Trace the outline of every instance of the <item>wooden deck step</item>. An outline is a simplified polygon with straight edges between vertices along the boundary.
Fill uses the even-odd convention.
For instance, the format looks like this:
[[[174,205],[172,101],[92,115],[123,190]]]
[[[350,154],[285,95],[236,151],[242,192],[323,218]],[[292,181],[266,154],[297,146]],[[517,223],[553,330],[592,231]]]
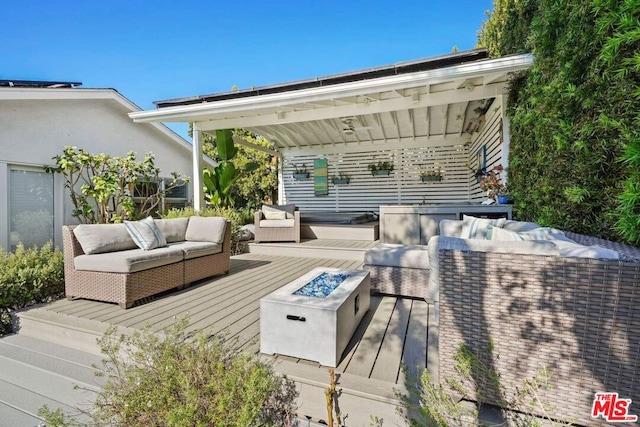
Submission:
[[[290,257],[318,258],[323,259],[340,259],[364,262],[364,255],[367,250],[377,245],[380,241],[362,240],[318,239],[305,239],[299,243],[291,242],[275,242],[249,243],[248,246],[249,253],[254,254],[270,255]]]
[[[377,221],[361,224],[338,224],[316,223],[303,223],[300,227],[301,238],[306,239],[326,239],[353,240],[374,241],[379,239],[379,223]]]
[[[60,408],[68,415],[78,415],[78,408],[84,408],[94,400],[95,393],[104,382],[104,377],[95,377],[96,370],[91,365],[100,363],[101,358],[91,354],[75,351],[66,347],[18,335],[11,335],[0,338],[0,414],[0,425],[25,426],[43,425],[42,420],[37,411],[44,405],[53,410]],[[88,421],[87,417],[81,416],[78,421]]]

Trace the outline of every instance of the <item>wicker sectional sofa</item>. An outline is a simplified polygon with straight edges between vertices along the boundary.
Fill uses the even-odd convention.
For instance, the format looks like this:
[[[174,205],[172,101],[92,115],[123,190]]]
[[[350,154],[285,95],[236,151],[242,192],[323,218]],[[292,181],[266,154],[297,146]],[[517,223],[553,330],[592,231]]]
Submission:
[[[63,227],[64,268],[65,272],[65,291],[67,299],[82,298],[117,303],[123,308],[129,308],[138,300],[175,288],[181,288],[191,283],[208,277],[228,273],[230,266],[230,241],[231,227],[224,218],[195,217],[153,220],[165,245],[148,250],[139,249],[124,224],[85,224]]]
[[[462,221],[440,221],[441,236],[433,236],[429,243],[428,301],[433,302],[435,322],[429,325],[429,372],[435,380],[442,382],[447,378],[456,378],[456,354],[462,343],[471,349],[486,366],[492,366],[499,376],[500,388],[490,381],[474,377],[475,388],[468,391],[473,399],[481,393],[486,401],[498,403],[522,389],[524,379],[538,378],[544,368],[552,375],[548,387],[538,390],[538,397],[547,411],[564,420],[573,420],[579,425],[596,426],[605,424],[603,419],[590,417],[595,392],[617,392],[621,399],[632,399],[629,414],[640,414],[640,271],[640,249],[573,233],[564,234],[576,243],[595,250],[595,256],[578,257],[560,253],[552,241],[519,241],[499,242],[456,238]],[[538,224],[508,221],[504,227],[523,231],[534,229]],[[616,251],[618,257],[603,258],[610,250]]]

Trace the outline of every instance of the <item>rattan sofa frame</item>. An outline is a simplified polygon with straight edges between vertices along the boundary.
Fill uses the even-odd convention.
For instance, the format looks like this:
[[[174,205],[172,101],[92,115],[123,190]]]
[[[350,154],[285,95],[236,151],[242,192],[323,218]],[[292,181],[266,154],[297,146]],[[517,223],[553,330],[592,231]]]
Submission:
[[[369,271],[371,276],[372,294],[392,295],[422,299],[428,299],[427,283],[429,276],[429,269],[424,269],[394,266],[385,266],[366,264],[363,268]]]
[[[263,211],[256,211],[254,215],[254,222],[255,226],[254,235],[254,240],[256,243],[263,242],[273,242],[292,241],[298,243],[300,242],[300,212],[297,210],[294,211],[294,223],[293,227],[260,227],[260,221],[264,219]]]
[[[121,273],[75,270],[73,258],[84,254],[81,246],[73,233],[74,226],[62,226],[64,259],[65,285],[65,292],[67,299],[82,298],[117,303],[124,309],[129,308],[138,300],[175,288],[182,288],[198,280],[217,275],[228,273],[230,267],[231,227],[227,222],[224,238],[222,252],[186,260],[133,273]]]
[[[455,354],[463,342],[488,366],[492,366],[499,375],[500,390],[489,382],[475,377],[476,388],[468,391],[473,399],[481,392],[488,402],[499,404],[506,397],[514,395],[525,379],[536,377],[544,367],[551,373],[551,388],[538,390],[539,397],[546,410],[565,420],[573,419],[578,425],[595,426],[604,424],[604,420],[590,417],[595,392],[617,392],[621,398],[633,399],[629,414],[640,414],[640,249],[574,233],[566,233],[567,237],[585,245],[596,245],[616,250],[621,255],[621,260],[610,260],[455,250],[437,250],[439,270],[437,281],[439,288],[438,323],[429,329],[430,341],[437,349],[438,359],[429,366],[432,376],[442,383],[448,378],[458,378],[455,368]]]

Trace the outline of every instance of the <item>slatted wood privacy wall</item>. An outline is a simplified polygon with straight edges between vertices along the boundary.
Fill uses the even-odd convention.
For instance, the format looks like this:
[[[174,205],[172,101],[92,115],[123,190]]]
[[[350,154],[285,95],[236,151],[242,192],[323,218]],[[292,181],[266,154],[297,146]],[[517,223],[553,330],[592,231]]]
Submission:
[[[486,146],[487,164],[487,170],[490,171],[494,166],[502,164],[503,147],[502,146],[502,133],[503,119],[502,112],[501,97],[497,97],[489,110],[486,114],[485,122],[476,138],[474,138],[470,146],[468,163],[474,166],[476,153],[483,145]],[[469,174],[470,192],[469,200],[472,202],[481,202],[487,199],[486,192],[481,190],[472,170],[468,170]],[[503,179],[503,173],[499,178]]]
[[[381,204],[391,204],[448,203],[466,201],[469,196],[469,178],[468,169],[465,165],[468,161],[468,147],[463,145],[445,145],[417,148],[368,151],[353,153],[324,154],[283,157],[283,175],[286,203],[295,203],[301,210],[314,211],[378,211]],[[326,158],[328,162],[329,184],[329,195],[315,197],[313,185],[313,160],[317,158]],[[380,161],[393,163],[395,170],[388,176],[373,176],[367,165]],[[441,182],[422,183],[420,176],[421,172],[435,171],[439,167],[444,176]],[[296,165],[299,169],[304,164],[311,173],[309,179],[295,180],[293,175]],[[333,185],[330,178],[341,174],[351,176],[349,185]]]

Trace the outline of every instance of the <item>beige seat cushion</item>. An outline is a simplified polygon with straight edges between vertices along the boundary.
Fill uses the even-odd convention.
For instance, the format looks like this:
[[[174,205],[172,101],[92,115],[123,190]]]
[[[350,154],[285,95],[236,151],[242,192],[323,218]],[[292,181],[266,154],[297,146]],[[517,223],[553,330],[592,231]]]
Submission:
[[[209,255],[213,255],[222,252],[222,244],[216,243],[206,242],[184,241],[182,242],[178,242],[168,245],[172,248],[179,249],[184,252],[184,259],[191,259]]]
[[[184,218],[158,219],[154,220],[156,224],[165,237],[167,243],[178,242],[184,241],[188,224],[190,219],[186,217]]]
[[[184,257],[184,252],[178,248],[164,247],[146,251],[139,249],[135,249],[113,252],[88,255],[81,255],[74,258],[74,265],[76,270],[118,273],[133,273],[161,266],[183,261]]]
[[[191,216],[189,221],[185,235],[185,240],[192,241],[218,243],[222,244],[223,243],[225,231],[227,223],[226,219],[222,217],[209,217]]]
[[[295,219],[282,219],[274,220],[264,219],[266,220],[261,220],[259,224],[260,228],[293,228],[295,225]]]
[[[422,269],[429,270],[429,258],[428,247],[425,245],[411,245],[389,244],[378,244],[377,246],[369,250],[365,253],[364,264],[369,265],[397,267]]]
[[[137,248],[135,243],[127,231],[124,224],[80,224],[73,229],[73,233],[80,244],[85,254],[96,254]]]

